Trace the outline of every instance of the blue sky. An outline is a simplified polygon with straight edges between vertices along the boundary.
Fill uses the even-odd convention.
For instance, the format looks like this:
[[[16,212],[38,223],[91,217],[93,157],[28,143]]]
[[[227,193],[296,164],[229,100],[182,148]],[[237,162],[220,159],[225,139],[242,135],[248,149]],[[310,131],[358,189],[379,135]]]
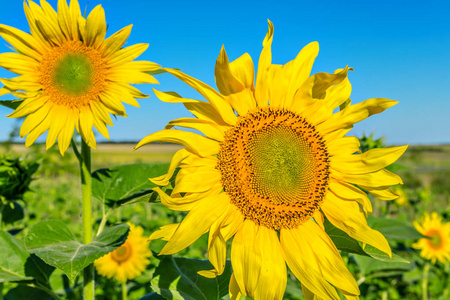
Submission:
[[[267,18],[274,23],[273,63],[283,64],[293,59],[303,46],[312,41],[318,41],[321,48],[312,72],[330,72],[348,65],[356,70],[348,75],[352,86],[352,102],[356,103],[369,98],[382,97],[401,101],[397,106],[357,124],[351,134],[359,136],[364,132],[386,137],[389,144],[427,144],[450,143],[450,21],[450,1],[337,1],[220,1],[167,1],[79,0],[81,6],[89,11],[99,3],[105,8],[108,26],[107,36],[130,24],[134,25],[128,44],[149,43],[151,47],[138,59],[153,61],[165,67],[180,68],[186,73],[214,87],[214,64],[223,43],[231,61],[246,52],[251,55],[256,66],[267,29]],[[153,94],[152,87],[164,91],[175,91],[185,97],[201,99],[199,95],[185,84],[167,74],[156,76],[161,85],[138,85],[140,89],[152,97],[140,100],[141,108],[127,107],[128,118],[118,117],[109,131],[112,141],[136,141],[153,132],[160,130],[172,119],[191,116],[182,105],[161,103]],[[23,10],[23,1],[0,0],[1,7],[6,8],[0,16],[0,22],[28,32],[29,28]],[[0,140],[6,139],[13,125],[21,122],[4,117],[10,110],[0,106]],[[10,52],[3,39],[0,43],[0,52]],[[0,77],[12,77],[11,73],[0,69]],[[56,8],[56,0],[49,2]],[[1,99],[12,99],[4,95]]]

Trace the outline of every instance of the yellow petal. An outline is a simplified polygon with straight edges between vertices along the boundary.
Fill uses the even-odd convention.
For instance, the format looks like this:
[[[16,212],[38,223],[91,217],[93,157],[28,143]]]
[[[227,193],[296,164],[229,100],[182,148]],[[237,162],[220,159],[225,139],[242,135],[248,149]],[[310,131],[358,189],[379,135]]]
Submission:
[[[254,291],[258,285],[259,277],[262,266],[262,257],[261,250],[254,246],[258,246],[256,243],[256,236],[260,226],[255,225],[252,221],[246,219],[240,229],[233,238],[231,250],[231,261],[234,275],[237,283],[242,294],[252,298],[254,297]]]
[[[0,24],[0,34],[11,46],[15,48],[18,52],[33,58],[39,61],[42,59],[42,55],[45,51],[45,46],[37,40],[31,35],[15,28],[7,25]]]
[[[25,147],[28,147],[35,142],[36,139],[46,131],[48,130],[50,125],[53,120],[52,119],[48,114],[31,132],[27,135],[25,143]]]
[[[139,56],[147,49],[149,45],[147,44],[139,43],[141,44],[136,44],[119,50],[114,53],[109,57],[108,56],[107,64],[108,62],[108,67],[112,68],[120,66],[124,64],[133,60]]]
[[[304,224],[295,229],[281,229],[280,236],[281,245],[285,254],[287,264],[292,272],[300,281],[302,285],[306,287],[313,293],[324,299],[331,299],[338,300],[340,299],[334,287],[329,284],[322,273],[318,269],[317,262],[314,254],[311,254],[310,244],[303,239],[302,231],[297,230],[305,225]],[[306,223],[310,223],[313,221],[309,221]]]
[[[215,70],[215,74],[216,84],[218,89],[220,93],[224,95],[228,95],[242,91],[245,87],[243,83],[238,80],[231,71],[229,66],[229,62],[224,46],[222,46],[219,56],[216,61]]]
[[[236,234],[233,240],[231,252],[231,259],[233,267],[234,275],[242,293],[249,297],[257,299],[282,299],[286,287],[287,275],[285,262],[282,249],[275,231],[262,226],[257,226],[251,221],[245,221],[242,227]]]
[[[112,35],[103,42],[99,50],[103,52],[104,57],[107,57],[115,53],[120,49],[122,48],[130,34],[133,25],[129,25],[121,29]]]
[[[245,116],[248,112],[248,111],[252,110],[256,108],[256,101],[254,98],[254,94],[252,90],[248,89],[245,89],[240,92],[232,94],[229,95],[224,97],[232,106],[240,116]]]
[[[7,117],[14,118],[20,118],[35,112],[41,108],[42,106],[46,104],[48,100],[48,96],[40,96],[39,94],[39,96],[31,98],[25,99],[11,114],[7,115]]]
[[[191,102],[187,103],[185,101],[184,105],[186,108],[188,110],[193,114],[199,119],[200,119],[213,122],[219,125],[220,126],[229,128],[229,126],[223,119],[221,115],[219,115],[215,109],[210,103],[200,101],[196,103]]]
[[[173,210],[180,211],[190,211],[204,195],[208,195],[212,193],[210,191],[203,193],[197,193],[190,197],[185,195],[184,197],[173,198],[167,194],[158,187],[152,189],[157,192],[160,197],[162,204],[168,208]],[[216,190],[218,194],[219,191]]]
[[[279,241],[276,231],[260,225],[256,238],[257,245],[254,245],[253,251],[257,247],[261,250],[262,266],[260,271],[259,280],[254,294],[256,299],[282,299],[286,288],[287,276],[286,265],[283,250]]]
[[[74,132],[75,124],[77,121],[78,117],[78,113],[72,109],[68,109],[68,113],[66,117],[66,121],[58,136],[58,145],[61,155],[65,155],[64,154],[70,144]]]
[[[263,107],[268,105],[269,100],[268,89],[268,70],[271,64],[272,58],[271,50],[271,46],[273,39],[273,34],[274,30],[272,22],[268,19],[268,31],[265,38],[263,42],[263,49],[261,53],[259,58],[257,74],[255,86],[255,97],[259,107]]]
[[[39,66],[37,61],[27,56],[17,53],[0,53],[0,66],[8,70],[17,74],[23,75],[24,74],[36,72]]]
[[[360,187],[364,189],[377,198],[381,200],[391,200],[395,199],[399,197],[399,195],[388,187],[387,186],[377,187],[373,187],[361,185],[359,185]]]
[[[221,176],[219,171],[214,168],[206,167],[194,167],[192,168],[182,168],[178,173],[175,182],[175,188],[173,189],[173,193],[190,192],[204,192],[210,189],[220,183]]]
[[[15,77],[10,79],[1,78],[0,81],[1,82],[10,90],[15,91],[22,90],[20,91],[32,92],[40,90],[42,87],[40,83],[36,80],[35,76],[30,73],[25,74],[27,75],[23,75],[19,77]]]
[[[251,57],[247,52],[229,64],[229,68],[231,73],[233,74],[235,78],[239,80],[247,89],[254,90],[254,67],[253,62]]]
[[[181,161],[185,159],[188,156],[192,154],[187,149],[183,148],[183,149],[178,150],[173,156],[169,166],[167,174],[158,177],[152,178],[150,178],[150,181],[155,184],[160,186],[164,186],[168,184],[170,179],[171,179],[176,169],[179,165]]]
[[[165,241],[169,241],[171,239],[175,232],[178,228],[180,224],[178,223],[173,223],[175,224],[171,224],[160,227],[160,229],[152,233],[149,238],[149,241],[157,239],[161,239]]]
[[[77,19],[73,20],[66,1],[58,1],[57,5],[58,13],[58,20],[59,28],[60,26],[62,32],[68,40],[71,39],[75,39],[75,38],[72,31],[73,29],[72,24],[74,23],[76,24]],[[78,30],[76,27],[76,38],[78,35]]]
[[[146,144],[153,142],[165,142],[179,144],[183,145],[196,154],[202,157],[213,155],[218,153],[219,149],[219,144],[215,141],[194,133],[178,130],[162,130],[149,135],[145,137],[135,146],[135,150]]]
[[[53,105],[51,104],[45,103],[41,108],[37,110],[33,113],[28,114],[28,115],[25,119],[20,129],[19,135],[22,139],[25,136],[43,121],[47,116],[49,112],[49,111]]]
[[[398,103],[397,101],[381,98],[372,98],[357,104],[348,106],[344,109],[334,114],[324,122],[317,126],[318,131],[324,134],[336,130],[341,129],[347,126],[352,125],[365,119],[372,115],[377,114],[382,112],[386,109]]]
[[[367,216],[372,213],[372,205],[370,201],[365,192],[358,188],[350,184],[341,181],[331,180],[329,182],[329,189],[340,198],[350,200],[356,201],[361,204],[366,215]]]
[[[348,99],[350,98],[351,92],[352,90],[351,85],[347,77],[344,80],[335,86],[331,86],[331,87],[327,89],[325,99],[327,106],[328,106],[333,109],[339,106],[343,103]]]
[[[334,156],[330,158],[331,163],[331,167],[343,173],[352,174],[363,174],[380,170],[396,161],[404,152],[408,146],[400,146],[398,147],[382,148],[372,149],[361,154],[346,155],[342,155]]]
[[[116,96],[111,90],[106,90],[108,91],[103,92],[99,97],[102,104],[111,110],[116,115],[122,116],[126,116],[125,112],[125,108],[118,98]]]
[[[224,138],[224,130],[220,127],[214,123],[207,121],[198,119],[188,118],[179,118],[169,122],[164,129],[170,129],[177,126],[194,129],[200,131],[208,137],[213,139],[217,141],[222,141]]]
[[[399,176],[389,171],[383,169],[378,171],[370,173],[362,174],[356,174],[358,175],[343,173],[339,172],[335,170],[331,170],[331,177],[339,180],[344,181],[362,186],[375,187],[389,186],[403,183]]]
[[[108,79],[112,81],[119,82],[124,82],[134,84],[141,84],[145,83],[154,84],[158,84],[158,81],[151,75],[150,74],[134,70],[130,70],[125,68],[119,67],[115,67],[108,76]]]
[[[92,132],[92,127],[94,123],[94,119],[91,110],[86,106],[82,106],[84,107],[80,107],[79,123],[80,133],[83,139],[89,144]]]
[[[358,138],[351,136],[344,136],[346,137],[337,138],[327,142],[327,149],[329,153],[331,156],[342,155],[348,155],[358,153],[360,153],[360,143]]]
[[[304,47],[299,53],[295,59],[282,66],[276,66],[274,65],[269,68],[269,102],[276,106],[290,108],[295,95],[297,91],[309,77],[314,61],[319,51],[319,46],[317,42],[312,42]]]
[[[120,67],[124,69],[134,70],[142,72],[146,72],[155,71],[161,68],[161,66],[155,63],[148,61],[131,61],[121,65]]]
[[[162,92],[157,90],[153,88],[153,90],[155,94],[161,101],[169,103],[201,103],[199,102],[207,103],[202,101],[193,99],[184,98],[175,92]]]
[[[89,104],[92,111],[95,117],[94,119],[100,119],[101,121],[102,122],[109,125],[109,126],[113,126],[113,124],[108,112],[107,108],[99,101],[91,101]]]
[[[177,252],[187,247],[191,244],[207,231],[208,231],[213,222],[220,218],[227,209],[230,204],[228,196],[224,193],[215,196],[215,195],[200,200],[196,206],[189,212],[165,246],[161,251],[159,255],[169,255]]]
[[[189,85],[197,91],[204,97],[205,97],[214,108],[216,110],[216,114],[219,114],[225,122],[231,125],[235,125],[237,118],[232,109],[230,105],[222,96],[222,95],[206,84],[200,81],[177,70],[164,68],[164,70],[178,78],[184,82]]]
[[[242,295],[242,293],[241,293],[238,285],[235,278],[234,273],[231,276],[229,284],[229,292],[230,300],[240,300]]]
[[[104,10],[101,5],[97,5],[90,13],[86,19],[85,33],[86,37],[86,42],[87,46],[90,46],[94,48],[98,49],[104,40],[106,33],[106,25],[105,14]]]
[[[360,209],[358,203],[351,201],[346,201],[341,199],[332,193],[328,193],[324,202],[321,207],[326,216],[333,225],[347,233],[351,237],[364,243],[369,244],[391,256],[392,255],[390,247],[386,239],[380,232],[369,227],[363,213]]]
[[[46,146],[46,150],[53,146],[60,132],[65,125],[66,121],[68,117],[67,116],[69,109],[55,105],[54,105],[51,110],[49,114],[49,118],[51,118],[52,122],[49,128],[49,131],[47,135]]]
[[[357,283],[345,265],[336,247],[324,230],[311,220],[292,230],[281,230],[284,231],[291,231],[291,238],[296,236],[296,244],[291,245],[298,253],[298,260],[306,260],[306,264],[309,268],[319,272],[323,277],[327,281],[343,292],[353,295],[359,295],[359,291]],[[309,288],[308,284],[301,282]]]

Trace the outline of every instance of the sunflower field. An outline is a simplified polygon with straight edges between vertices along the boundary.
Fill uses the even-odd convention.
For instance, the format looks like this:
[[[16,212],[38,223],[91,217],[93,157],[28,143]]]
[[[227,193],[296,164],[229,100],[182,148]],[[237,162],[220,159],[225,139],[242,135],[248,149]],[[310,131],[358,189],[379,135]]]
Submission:
[[[20,121],[0,147],[0,300],[37,299],[139,299],[144,300],[167,299],[209,300],[222,299],[317,299],[450,299],[450,145],[426,146],[392,145],[382,137],[375,138],[374,133],[357,137],[352,131],[354,125],[383,112],[399,102],[385,98],[351,99],[352,87],[347,74],[352,68],[343,66],[332,73],[310,73],[320,48],[317,42],[306,44],[294,59],[283,65],[272,64],[273,23],[269,21],[259,58],[252,58],[247,52],[231,62],[223,46],[214,68],[215,88],[175,68],[167,68],[153,62],[136,59],[148,48],[147,44],[127,44],[131,25],[107,36],[105,13],[101,5],[83,13],[77,0],[59,0],[56,9],[46,2],[23,2],[30,33],[0,23],[0,35],[10,46],[12,52],[0,53],[0,66],[18,76],[1,79],[0,96],[8,95],[12,100],[1,100],[0,104],[10,109],[9,117]],[[153,91],[161,102],[182,104],[192,116],[174,119],[158,131],[150,133],[134,144],[98,143],[99,135],[110,140],[108,128],[118,116],[127,117],[124,104],[140,107],[138,100],[149,97],[138,88],[143,84],[157,84],[156,77],[163,72],[198,92],[201,99],[186,98],[173,91]],[[13,142],[25,137],[25,145]]]

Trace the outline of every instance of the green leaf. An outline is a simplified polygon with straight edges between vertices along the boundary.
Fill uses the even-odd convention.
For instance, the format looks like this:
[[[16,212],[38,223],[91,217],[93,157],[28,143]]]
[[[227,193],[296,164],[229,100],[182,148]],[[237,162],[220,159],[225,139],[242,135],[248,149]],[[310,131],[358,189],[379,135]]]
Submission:
[[[30,280],[34,279],[31,277],[26,275],[25,270],[25,264],[30,254],[26,251],[22,241],[17,239],[8,233],[0,230],[0,282]]]
[[[102,169],[95,171],[92,175],[93,180],[92,185],[92,192],[94,197],[102,202],[109,207],[119,206],[132,201],[149,201],[156,198],[151,196],[155,193],[151,189],[157,186],[148,180],[149,178],[159,176],[167,172],[168,164],[129,164],[106,169]]]
[[[47,293],[40,289],[27,286],[20,285],[16,287],[9,290],[4,299],[7,300],[22,300],[26,299],[41,300],[53,300],[54,298]]]
[[[141,300],[165,300],[165,298],[155,292],[148,294],[138,299]]]
[[[14,201],[4,206],[2,213],[2,222],[5,224],[11,224],[24,218],[24,211],[22,207],[17,201]]]
[[[350,237],[348,234],[332,225],[327,218],[324,223],[325,230],[332,240],[338,249],[347,252],[362,255],[367,255],[361,247],[358,241]]]
[[[326,219],[325,218],[324,227],[325,225],[325,230],[332,240],[338,249],[347,252],[364,256],[369,256],[378,260],[390,262],[397,262],[408,263],[410,262],[399,256],[392,252],[392,259],[385,253],[381,251],[370,245],[366,245],[363,249],[358,241],[349,236],[348,234],[341,230],[337,228]]]
[[[370,227],[379,231],[388,239],[404,240],[409,239],[415,240],[425,237],[419,233],[416,229],[408,224],[408,223],[397,220],[385,218],[369,217],[367,220]]]
[[[228,294],[228,286],[232,271],[231,264],[228,260],[223,275],[213,278],[207,278],[197,274],[198,271],[205,270],[209,270],[213,268],[209,261],[168,256],[162,256],[159,266],[156,269],[151,284],[152,289],[167,299],[172,299],[176,300],[180,299],[189,300],[211,300],[220,299]]]
[[[127,237],[129,229],[128,225],[122,224],[107,228],[89,244],[83,244],[78,241],[68,227],[62,221],[54,220],[40,222],[31,227],[28,234],[25,239],[25,243],[28,250],[36,255],[48,264],[62,270],[73,283],[80,271],[100,257],[114,250],[124,243]]]
[[[411,270],[417,267],[413,264],[401,262],[395,262],[389,261],[391,262],[376,260],[366,256],[353,256],[360,269],[363,274],[367,275],[371,273],[377,272],[377,277],[383,277],[387,276],[387,271],[386,274],[382,274],[383,272],[378,271],[384,271],[401,270],[402,272]]]
[[[15,110],[23,101],[24,100],[0,100],[0,105],[10,108]]]

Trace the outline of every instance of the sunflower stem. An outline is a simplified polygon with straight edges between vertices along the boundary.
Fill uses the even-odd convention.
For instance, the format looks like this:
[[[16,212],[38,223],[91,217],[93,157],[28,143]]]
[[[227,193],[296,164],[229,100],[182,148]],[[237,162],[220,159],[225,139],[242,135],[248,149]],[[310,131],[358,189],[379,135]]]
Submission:
[[[122,300],[127,300],[127,289],[126,282],[122,282]]]
[[[3,300],[3,291],[4,283],[2,283],[4,282],[0,283],[0,300]]]
[[[91,165],[91,157],[90,148],[82,138],[81,150],[81,154],[79,157],[81,178],[82,200],[82,216],[83,238],[83,244],[89,244],[92,240],[92,188]],[[84,300],[94,300],[94,265],[90,263],[83,271],[83,288]],[[74,150],[76,154],[78,152]]]
[[[423,268],[422,288],[422,299],[424,300],[428,300],[428,289],[427,291],[428,284],[428,280],[429,266],[430,266],[428,262],[426,262]]]

